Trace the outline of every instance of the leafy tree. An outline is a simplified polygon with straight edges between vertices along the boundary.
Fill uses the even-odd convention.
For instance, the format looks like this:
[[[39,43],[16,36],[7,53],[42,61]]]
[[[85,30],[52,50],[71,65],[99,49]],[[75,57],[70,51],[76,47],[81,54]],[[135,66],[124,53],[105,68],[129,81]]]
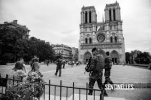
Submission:
[[[139,64],[149,64],[151,59],[150,60],[151,57],[149,53],[147,52],[142,52],[140,53],[139,53],[135,59],[135,61]]]
[[[16,44],[18,40],[23,39],[29,34],[26,33],[30,30],[25,30],[25,28],[17,24],[11,23],[6,23],[2,25],[0,25],[0,45],[1,49],[0,52],[1,50],[0,57],[1,55],[0,62],[0,63],[5,64],[7,62],[12,62],[16,61],[18,51],[16,49]]]
[[[128,52],[125,53],[126,59],[126,63],[129,64],[130,64],[130,53]]]
[[[6,64],[8,62],[13,62],[17,61],[18,58],[23,57],[27,63],[28,62],[32,59],[32,57],[35,55],[39,57],[40,61],[49,60],[54,60],[55,55],[54,51],[49,43],[42,40],[38,39],[35,37],[28,38],[28,34],[29,30],[24,26],[18,25],[20,24],[12,23],[5,23],[0,25],[0,58],[0,64]]]
[[[139,50],[133,50],[135,51],[127,52],[126,52],[125,56],[126,54],[126,63],[129,64],[136,64],[134,63],[139,64],[149,64],[151,61],[151,55],[147,52],[143,52]]]

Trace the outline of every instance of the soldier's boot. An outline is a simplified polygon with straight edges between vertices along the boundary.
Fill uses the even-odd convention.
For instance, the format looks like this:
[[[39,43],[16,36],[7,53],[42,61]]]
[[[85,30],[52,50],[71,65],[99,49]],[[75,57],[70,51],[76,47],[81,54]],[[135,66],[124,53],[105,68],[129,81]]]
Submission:
[[[89,90],[89,91],[88,95],[92,95],[93,91],[94,90]]]
[[[108,82],[106,78],[104,84],[104,85],[107,84],[108,84]]]
[[[102,84],[101,91],[102,89],[102,93],[101,94],[105,95],[103,96],[108,96],[108,95],[105,89],[105,84]]]
[[[106,77],[104,84],[108,84],[108,83],[112,85],[113,87],[113,88],[110,89],[113,91],[114,91],[114,87],[113,83],[114,84],[110,78],[108,77]]]
[[[105,89],[104,90],[104,96],[108,96],[108,95]]]
[[[112,79],[111,81],[110,77],[108,77],[108,83],[113,84]]]

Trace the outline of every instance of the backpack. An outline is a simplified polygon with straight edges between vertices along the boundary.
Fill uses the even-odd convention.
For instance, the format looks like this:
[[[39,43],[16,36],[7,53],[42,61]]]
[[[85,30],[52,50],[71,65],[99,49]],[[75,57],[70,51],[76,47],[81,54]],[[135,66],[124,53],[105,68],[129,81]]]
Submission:
[[[104,67],[104,59],[102,55],[97,55],[97,56],[91,59],[89,59],[89,61],[85,69],[87,72],[93,71],[98,72],[102,71],[102,70]]]
[[[97,55],[96,60],[95,72],[96,71],[102,71],[102,70],[104,67],[104,57],[101,55]]]
[[[91,65],[92,61],[92,58],[90,57],[86,66],[85,69],[86,72],[89,72],[93,70],[92,67],[92,63]]]

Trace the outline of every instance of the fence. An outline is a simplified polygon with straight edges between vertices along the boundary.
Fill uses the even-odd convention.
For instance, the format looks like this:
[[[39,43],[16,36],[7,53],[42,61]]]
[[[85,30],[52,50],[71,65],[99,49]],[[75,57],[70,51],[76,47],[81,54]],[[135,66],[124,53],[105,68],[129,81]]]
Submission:
[[[90,100],[104,100],[103,90],[95,89],[93,89],[93,93],[91,97],[91,99],[89,98],[90,96],[88,95],[89,87],[88,89],[88,85],[86,82],[86,87],[84,88],[76,87],[74,82],[73,81],[72,86],[66,86],[61,84],[63,83],[61,80],[59,85],[53,84],[51,84],[51,80],[50,79],[48,84],[47,82],[44,87],[44,92],[41,98],[38,99],[41,100],[85,100],[83,99],[88,100],[88,99]],[[15,80],[15,77],[9,78],[8,74],[4,79],[0,74],[0,86],[1,92],[0,90],[0,95],[5,95],[5,93],[7,86],[8,81],[12,83],[13,84],[15,84],[21,81],[22,80]],[[84,98],[82,97],[85,96]],[[98,98],[99,96],[99,99]]]
[[[6,75],[5,77],[0,74],[0,97],[5,94],[7,88],[9,84],[15,85],[16,84],[22,81],[22,79],[15,79],[14,75],[11,79],[9,76],[10,75]]]

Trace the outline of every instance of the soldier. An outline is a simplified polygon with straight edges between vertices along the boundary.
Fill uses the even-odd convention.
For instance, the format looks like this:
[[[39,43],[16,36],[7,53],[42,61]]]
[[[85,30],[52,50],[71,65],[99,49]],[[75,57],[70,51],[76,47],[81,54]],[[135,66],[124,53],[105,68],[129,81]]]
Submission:
[[[59,77],[61,77],[61,70],[62,62],[61,57],[58,57],[57,61],[56,62],[57,65],[55,74],[57,77],[58,70],[59,72]]]
[[[95,81],[97,81],[99,89],[102,89],[100,90],[104,89],[104,87],[102,83],[102,77],[104,65],[104,60],[103,56],[98,54],[98,52],[97,48],[93,48],[92,51],[92,55],[93,55],[90,62],[90,59],[89,62],[86,68],[85,68],[87,72],[90,72],[89,77],[89,93],[87,94],[92,95],[93,89],[93,87],[95,83]],[[105,92],[104,90],[104,95],[107,96],[106,90]]]
[[[109,52],[106,52],[106,56],[107,56],[105,59],[105,72],[104,77],[105,75],[105,80],[104,84],[111,83],[109,84],[113,84],[113,83],[110,78],[110,73],[112,65],[112,61],[110,55],[109,57]]]

